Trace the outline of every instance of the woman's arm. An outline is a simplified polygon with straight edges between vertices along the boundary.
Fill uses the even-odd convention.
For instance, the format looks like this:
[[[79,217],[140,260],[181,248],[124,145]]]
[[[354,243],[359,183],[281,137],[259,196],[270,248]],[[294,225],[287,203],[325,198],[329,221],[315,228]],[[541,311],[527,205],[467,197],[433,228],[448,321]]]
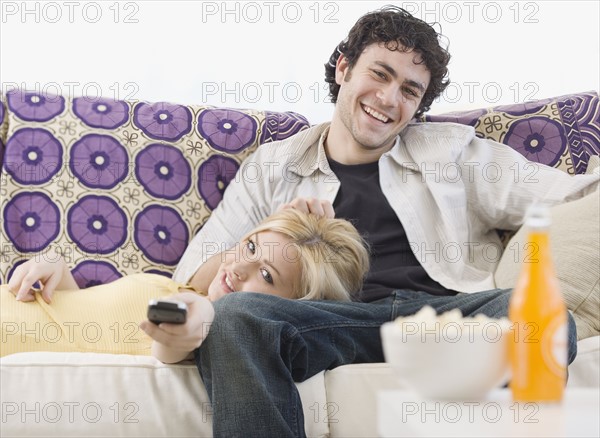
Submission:
[[[208,333],[209,328],[214,318],[214,311],[211,303],[207,298],[190,292],[183,292],[172,296],[172,299],[184,302],[188,305],[188,311],[186,323],[182,325],[162,323],[158,326],[147,321],[143,321],[139,326],[153,339],[152,348],[152,355],[164,363],[175,363],[188,359],[195,348],[198,348]],[[200,291],[207,291],[212,280],[216,275],[221,262],[222,253],[218,253],[209,258],[196,272],[190,280],[190,285]]]
[[[214,310],[212,304],[206,297],[190,292],[182,292],[169,298],[186,303],[188,307],[187,319],[185,324],[173,324],[163,323],[156,325],[147,320],[143,321],[139,327],[154,340],[152,347],[152,355],[164,363],[175,363],[186,359],[195,349],[199,347],[208,334],[210,327],[214,318]]]

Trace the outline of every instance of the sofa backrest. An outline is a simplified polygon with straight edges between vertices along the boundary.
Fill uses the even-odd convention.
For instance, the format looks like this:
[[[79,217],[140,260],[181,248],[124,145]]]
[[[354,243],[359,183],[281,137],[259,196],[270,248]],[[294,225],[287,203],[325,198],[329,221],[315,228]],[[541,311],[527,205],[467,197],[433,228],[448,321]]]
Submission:
[[[570,174],[585,174],[590,157],[600,154],[600,102],[596,91],[591,91],[523,103],[431,116],[423,116],[424,120],[434,122],[454,122],[473,126],[478,137],[494,140],[507,145],[518,151],[529,160],[560,169]]]
[[[0,98],[0,159],[2,163],[0,183],[0,281],[6,282],[17,265],[30,258],[43,257],[52,260],[62,255],[72,268],[77,282],[82,287],[111,281],[123,275],[140,272],[154,272],[171,275],[188,242],[202,226],[220,200],[224,190],[243,160],[260,144],[288,137],[309,126],[307,120],[299,114],[143,102],[51,96],[13,89]],[[524,103],[435,116],[425,116],[421,121],[449,121],[473,126],[478,136],[493,139],[514,148],[531,160],[559,168],[571,174],[585,173],[590,156],[600,154],[600,106],[597,93],[589,92]]]
[[[309,126],[305,117],[291,112],[283,113],[105,99],[70,98],[12,89],[3,96],[0,111],[0,158],[2,162],[0,185],[0,281],[6,282],[17,265],[30,258],[42,257],[52,261],[61,255],[72,268],[75,279],[81,287],[108,282],[127,274],[139,272],[155,272],[170,276],[189,241],[202,226],[220,200],[225,187],[234,176],[241,162],[260,144],[286,138]]]

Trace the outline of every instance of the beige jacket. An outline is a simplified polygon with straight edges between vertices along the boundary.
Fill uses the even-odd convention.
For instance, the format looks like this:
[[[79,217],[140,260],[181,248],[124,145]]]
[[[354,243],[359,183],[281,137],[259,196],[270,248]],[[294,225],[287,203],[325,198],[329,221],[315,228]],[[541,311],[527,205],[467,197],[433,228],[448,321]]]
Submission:
[[[379,159],[381,188],[405,229],[414,254],[431,277],[447,288],[469,293],[494,289],[493,274],[503,252],[496,229],[514,230],[522,225],[527,208],[536,200],[552,205],[578,198],[598,188],[599,175],[571,176],[560,170],[529,161],[508,146],[493,141],[476,138],[473,127],[452,123],[419,123],[408,126],[399,136],[394,147]],[[322,123],[285,140],[262,145],[242,165],[226,191],[222,201],[186,250],[174,274],[175,281],[186,282],[209,257],[232,246],[263,219],[296,197],[312,197],[334,201],[340,185],[339,181],[329,168],[323,145],[330,125]],[[516,258],[524,258],[524,248],[511,248]]]

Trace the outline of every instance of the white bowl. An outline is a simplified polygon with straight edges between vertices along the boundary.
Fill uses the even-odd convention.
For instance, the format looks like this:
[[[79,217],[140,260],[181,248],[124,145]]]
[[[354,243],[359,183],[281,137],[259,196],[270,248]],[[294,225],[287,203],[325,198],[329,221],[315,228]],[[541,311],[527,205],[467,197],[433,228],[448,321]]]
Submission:
[[[419,394],[422,398],[452,400],[477,400],[483,398],[490,390],[506,384],[509,378],[508,342],[510,337],[510,330],[505,321],[497,320],[478,321],[470,318],[466,325],[459,323],[448,323],[444,325],[426,326],[424,322],[412,322],[403,317],[402,322],[387,322],[381,328],[382,343],[385,358],[395,371],[401,383]]]

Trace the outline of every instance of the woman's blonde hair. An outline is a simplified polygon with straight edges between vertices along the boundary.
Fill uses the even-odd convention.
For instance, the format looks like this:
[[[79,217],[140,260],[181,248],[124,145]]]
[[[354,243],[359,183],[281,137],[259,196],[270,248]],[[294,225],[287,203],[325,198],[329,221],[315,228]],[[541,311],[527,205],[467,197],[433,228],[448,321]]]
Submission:
[[[306,213],[293,209],[284,209],[268,217],[255,228],[247,237],[263,231],[279,232],[289,238],[298,251],[301,266],[300,283],[294,285],[294,297],[298,299],[311,300],[332,300],[347,301],[351,299],[351,294],[360,291],[365,277],[369,269],[369,254],[365,242],[351,223],[342,219],[333,219]]]

